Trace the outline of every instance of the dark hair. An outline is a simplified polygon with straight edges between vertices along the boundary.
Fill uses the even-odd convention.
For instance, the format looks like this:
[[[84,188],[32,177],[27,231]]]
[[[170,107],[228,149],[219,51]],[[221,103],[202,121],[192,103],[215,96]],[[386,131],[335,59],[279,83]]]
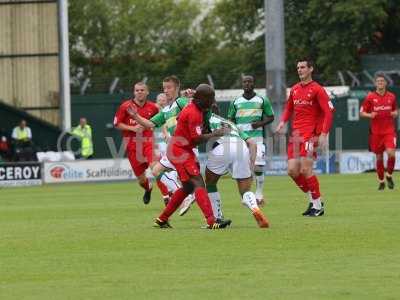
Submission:
[[[384,78],[386,82],[387,80],[385,74],[382,72],[376,72],[374,76],[374,80],[376,80],[378,78]]]
[[[307,67],[314,67],[314,61],[310,58],[306,57],[302,57],[304,58],[297,59],[296,64],[298,64],[300,62],[307,62]]]
[[[163,82],[172,82],[176,85],[175,86],[179,88],[180,86],[180,81],[177,76],[173,75],[169,76],[168,76],[163,79]]]

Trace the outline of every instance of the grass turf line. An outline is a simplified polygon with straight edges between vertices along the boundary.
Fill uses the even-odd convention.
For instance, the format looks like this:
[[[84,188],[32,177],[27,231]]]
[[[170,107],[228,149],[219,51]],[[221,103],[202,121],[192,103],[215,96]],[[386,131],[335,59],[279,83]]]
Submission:
[[[300,215],[307,205],[306,198],[287,177],[267,177],[265,187],[268,203],[264,210],[273,225],[269,230],[260,230],[247,209],[241,205],[234,180],[223,179],[218,187],[222,195],[225,216],[233,220],[232,228],[224,231],[200,230],[204,222],[196,205],[183,218],[175,214],[171,220],[174,230],[159,230],[151,228],[153,220],[163,208],[158,192],[154,192],[152,201],[147,207],[141,202],[142,190],[134,183],[48,185],[40,187],[1,189],[0,194],[0,299],[203,299],[207,298],[230,299],[397,299],[400,294],[400,274],[399,270],[400,252],[400,194],[398,190],[378,192],[374,174],[321,176],[321,187],[326,205],[326,216],[319,218],[305,218]]]

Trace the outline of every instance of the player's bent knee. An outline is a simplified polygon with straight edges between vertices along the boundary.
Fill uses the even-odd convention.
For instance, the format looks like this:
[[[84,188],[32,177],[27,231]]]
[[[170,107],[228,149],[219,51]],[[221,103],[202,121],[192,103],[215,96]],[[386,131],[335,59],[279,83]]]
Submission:
[[[147,178],[146,178],[145,174],[140,174],[142,175],[137,176],[138,181],[140,184],[144,184]]]
[[[189,194],[192,194],[194,190],[194,185],[189,181],[184,181],[186,182],[182,182],[182,187],[185,192]]]
[[[396,153],[395,154],[395,149],[387,149],[387,151],[386,151],[388,156],[391,157],[395,157]],[[382,156],[383,158],[383,155]]]
[[[160,163],[155,163],[151,168],[152,175],[155,177],[158,177],[160,175],[164,168],[163,167]]]
[[[311,176],[313,175],[313,171],[312,168],[304,167],[303,166],[300,170],[300,174],[306,177],[306,178]]]
[[[297,178],[300,174],[300,173],[297,168],[288,168],[287,172],[289,176],[293,178]]]

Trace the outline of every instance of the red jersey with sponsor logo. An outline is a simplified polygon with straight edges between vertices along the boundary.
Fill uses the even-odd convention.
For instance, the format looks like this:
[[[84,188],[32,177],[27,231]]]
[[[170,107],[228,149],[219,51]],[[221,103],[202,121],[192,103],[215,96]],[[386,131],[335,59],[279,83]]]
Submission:
[[[177,121],[177,125],[171,142],[174,148],[180,148],[189,152],[192,152],[192,149],[196,147],[195,139],[202,134],[203,120],[203,114],[201,110],[195,104],[191,102],[181,111],[178,117]]]
[[[391,112],[397,110],[397,106],[396,97],[393,93],[386,91],[384,95],[381,95],[376,92],[372,92],[368,93],[365,99],[362,104],[360,111],[368,113],[374,112],[378,113],[374,119],[371,119],[370,126],[370,132],[373,134],[394,134],[396,130],[395,125],[394,119],[391,115]]]
[[[281,120],[287,122],[292,116],[292,131],[297,131],[301,136],[308,137],[321,133],[328,133],[332,125],[333,119],[333,113],[334,109],[329,97],[324,88],[314,81],[312,81],[306,84],[298,83],[292,87]]]
[[[137,122],[128,114],[128,109],[130,105],[136,106],[139,115],[147,119],[149,119],[156,114],[159,110],[156,104],[147,100],[143,106],[139,106],[133,99],[129,99],[124,101],[120,106],[115,115],[114,120],[114,127],[121,123],[128,125],[133,126],[137,125]],[[130,138],[130,141],[136,137],[136,132],[124,130],[122,133],[124,138]],[[150,129],[144,129],[140,136],[147,137],[153,137],[153,131]]]

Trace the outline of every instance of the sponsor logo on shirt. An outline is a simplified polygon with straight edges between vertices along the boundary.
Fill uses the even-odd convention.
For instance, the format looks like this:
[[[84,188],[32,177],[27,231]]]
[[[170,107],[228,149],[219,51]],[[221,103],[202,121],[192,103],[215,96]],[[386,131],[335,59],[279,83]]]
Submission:
[[[199,126],[198,126],[194,129],[196,129],[196,133],[199,135],[201,135],[202,131],[201,127]]]
[[[374,111],[380,111],[391,110],[391,106],[382,105],[380,106],[376,106],[374,107]]]
[[[308,105],[312,106],[313,105],[313,101],[311,100],[307,100],[297,99],[293,101],[295,105]]]

